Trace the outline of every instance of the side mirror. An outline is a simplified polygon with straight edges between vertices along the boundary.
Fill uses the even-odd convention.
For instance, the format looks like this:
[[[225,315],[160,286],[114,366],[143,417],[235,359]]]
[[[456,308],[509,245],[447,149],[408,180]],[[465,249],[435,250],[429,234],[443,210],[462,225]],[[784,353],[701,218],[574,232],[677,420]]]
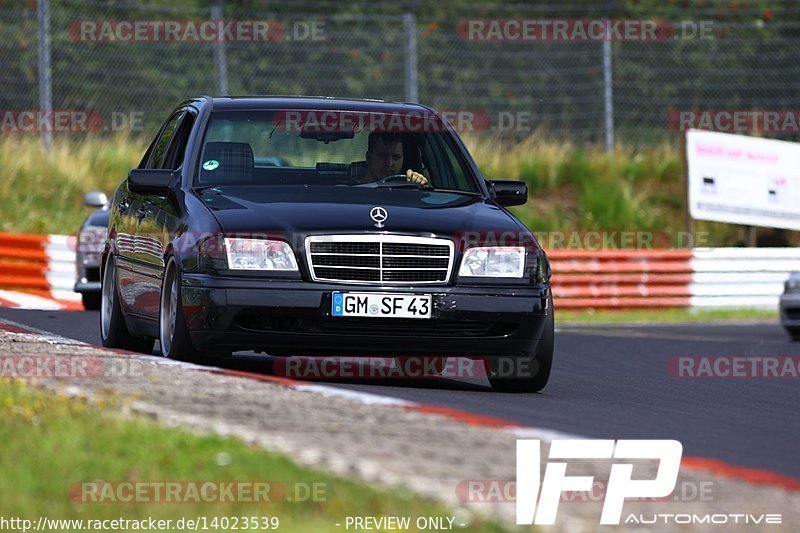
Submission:
[[[526,203],[528,199],[527,194],[527,184],[521,181],[507,180],[492,180],[491,183],[496,200],[499,204],[506,207],[511,206],[522,205]]]
[[[108,199],[106,194],[100,191],[92,191],[84,194],[84,204],[89,207],[101,208],[106,206],[108,202]]]
[[[158,169],[134,169],[129,172],[128,179],[128,189],[132,192],[146,194],[153,194],[161,196],[167,196],[171,190],[170,185],[171,185],[174,172],[172,170]]]

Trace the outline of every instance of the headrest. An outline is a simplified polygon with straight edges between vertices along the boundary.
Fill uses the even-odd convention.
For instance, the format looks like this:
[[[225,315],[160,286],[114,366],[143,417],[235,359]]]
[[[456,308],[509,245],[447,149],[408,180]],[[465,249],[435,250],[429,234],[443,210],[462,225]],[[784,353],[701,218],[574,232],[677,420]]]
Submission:
[[[367,173],[367,161],[357,161],[351,163],[350,168],[350,178],[361,178],[366,177]]]
[[[248,181],[252,179],[254,167],[254,155],[251,147],[248,143],[232,142],[209,142],[205,146],[200,170],[201,182],[229,182]]]

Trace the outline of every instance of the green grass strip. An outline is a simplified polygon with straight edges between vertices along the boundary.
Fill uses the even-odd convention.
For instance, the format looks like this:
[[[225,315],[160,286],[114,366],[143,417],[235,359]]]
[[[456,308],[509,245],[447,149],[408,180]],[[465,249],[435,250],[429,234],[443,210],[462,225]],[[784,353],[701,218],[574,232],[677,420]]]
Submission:
[[[556,324],[608,323],[614,324],[637,323],[679,323],[702,324],[708,322],[722,323],[726,322],[743,322],[752,321],[756,322],[773,321],[778,324],[778,310],[752,309],[747,308],[737,309],[684,309],[678,308],[635,310],[558,310],[556,305]]]
[[[40,515],[55,519],[172,519],[205,517],[209,527],[216,516],[219,526],[224,516],[230,522],[216,530],[234,530],[234,517],[239,517],[239,531],[244,524],[241,517],[278,517],[281,531],[343,532],[346,516],[409,516],[412,526],[418,517],[454,517],[453,511],[403,489],[380,490],[355,481],[340,478],[299,466],[280,454],[270,453],[233,438],[196,435],[180,429],[163,427],[148,419],[124,417],[119,414],[122,402],[112,396],[101,402],[89,402],[41,391],[19,381],[0,377],[0,469],[0,516],[25,518],[36,521]],[[268,481],[284,488],[286,497],[277,497],[271,502],[237,502],[135,503],[109,502],[124,493],[84,492],[84,483],[98,480],[113,482],[212,481]],[[505,531],[497,525],[482,521],[463,510],[456,512],[457,520],[473,519],[469,531]],[[85,494],[97,494],[105,503],[81,501]],[[358,428],[345,428],[353,431],[355,439]]]

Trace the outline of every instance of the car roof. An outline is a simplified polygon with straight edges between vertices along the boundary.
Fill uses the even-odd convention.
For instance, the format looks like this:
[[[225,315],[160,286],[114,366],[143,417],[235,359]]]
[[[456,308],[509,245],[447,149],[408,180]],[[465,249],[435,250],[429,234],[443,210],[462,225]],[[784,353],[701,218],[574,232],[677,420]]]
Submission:
[[[211,98],[214,111],[272,109],[298,109],[359,111],[381,113],[399,113],[415,111],[433,111],[424,105],[413,103],[387,102],[380,100],[358,99],[327,97],[290,96],[227,96]]]

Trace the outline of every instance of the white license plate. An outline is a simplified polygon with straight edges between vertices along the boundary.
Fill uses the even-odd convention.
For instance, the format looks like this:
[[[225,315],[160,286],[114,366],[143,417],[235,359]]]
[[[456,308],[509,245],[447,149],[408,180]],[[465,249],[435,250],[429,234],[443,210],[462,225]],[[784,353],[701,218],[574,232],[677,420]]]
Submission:
[[[432,302],[432,295],[402,295],[396,294],[374,293],[332,292],[332,315],[344,317],[409,318],[431,318]]]

